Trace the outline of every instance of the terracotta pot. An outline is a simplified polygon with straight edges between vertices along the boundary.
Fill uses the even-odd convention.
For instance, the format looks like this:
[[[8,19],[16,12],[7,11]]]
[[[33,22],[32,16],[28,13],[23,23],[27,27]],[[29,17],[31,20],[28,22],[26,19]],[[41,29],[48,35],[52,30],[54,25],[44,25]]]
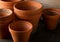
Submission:
[[[21,1],[19,0],[1,0],[0,3],[0,8],[5,8],[12,9],[13,11],[13,6],[17,1]]]
[[[30,33],[31,35],[33,25],[29,22],[25,21],[18,21],[11,23],[9,26],[9,30],[12,36],[14,42],[28,42],[30,37]]]
[[[0,9],[0,39],[5,39],[9,38],[10,35],[8,29],[8,24],[13,21],[13,15],[11,10],[9,9]]]
[[[59,17],[60,11],[59,9],[51,8],[46,8],[48,9],[44,9],[43,12],[43,16],[46,28],[50,30],[55,30],[58,22],[59,21]]]
[[[33,32],[35,32],[37,28],[38,24],[41,14],[42,8],[42,4],[37,2],[31,1],[20,1],[22,2],[17,2],[14,6],[14,11],[18,18],[31,22],[34,26],[33,27]]]

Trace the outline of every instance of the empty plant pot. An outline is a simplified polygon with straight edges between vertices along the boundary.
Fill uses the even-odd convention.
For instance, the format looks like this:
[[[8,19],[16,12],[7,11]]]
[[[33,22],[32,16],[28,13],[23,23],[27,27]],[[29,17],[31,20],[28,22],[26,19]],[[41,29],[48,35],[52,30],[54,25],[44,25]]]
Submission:
[[[36,31],[38,24],[41,14],[42,8],[42,4],[37,2],[31,1],[19,1],[21,2],[17,2],[14,6],[14,11],[17,17],[24,20],[31,22],[33,25],[33,33]]]
[[[46,28],[50,30],[55,30],[59,20],[60,10],[59,9],[51,8],[46,8],[48,9],[44,9],[43,12],[43,16]]]
[[[12,9],[13,11],[13,6],[17,1],[21,1],[19,0],[1,0],[0,3],[0,8]]]
[[[29,22],[25,21],[17,21],[12,23],[8,26],[9,28],[9,30],[13,39],[14,42],[29,42],[29,40],[32,30],[33,25]]]
[[[13,21],[13,15],[11,10],[9,9],[0,9],[0,39],[5,39],[9,38],[10,35],[8,29],[8,24]]]

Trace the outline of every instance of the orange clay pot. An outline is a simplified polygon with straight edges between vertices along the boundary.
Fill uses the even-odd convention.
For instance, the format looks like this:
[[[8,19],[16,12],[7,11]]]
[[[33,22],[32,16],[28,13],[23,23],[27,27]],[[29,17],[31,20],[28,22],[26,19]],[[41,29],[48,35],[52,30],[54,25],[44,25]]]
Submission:
[[[1,0],[0,3],[0,8],[7,8],[13,10],[13,6],[17,1],[21,1],[19,0]]]
[[[9,38],[10,35],[8,29],[8,25],[11,21],[12,23],[13,17],[13,15],[11,10],[9,9],[0,9],[0,39],[5,39]]]
[[[42,4],[37,2],[31,1],[20,1],[22,2],[17,2],[14,6],[14,11],[18,18],[31,22],[33,25],[33,32],[35,32],[37,28],[38,24],[41,14],[42,8]]]
[[[33,25],[29,22],[25,21],[18,21],[11,23],[9,26],[9,30],[13,39],[14,42],[29,42],[30,34],[31,34]]]
[[[48,9],[44,9],[43,12],[43,16],[46,28],[50,30],[55,30],[58,22],[59,21],[59,17],[60,11],[59,9],[51,8],[46,8]]]

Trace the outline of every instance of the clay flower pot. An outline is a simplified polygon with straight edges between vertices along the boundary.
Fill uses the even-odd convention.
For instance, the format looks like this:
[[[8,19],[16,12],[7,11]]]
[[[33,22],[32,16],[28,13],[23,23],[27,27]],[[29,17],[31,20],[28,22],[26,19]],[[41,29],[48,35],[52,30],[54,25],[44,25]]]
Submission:
[[[21,2],[17,2],[14,6],[14,11],[17,17],[24,20],[31,22],[33,25],[33,32],[35,32],[37,28],[38,24],[41,14],[42,8],[42,4],[37,2],[31,1],[19,1]]]
[[[33,25],[29,22],[25,21],[17,21],[12,23],[8,26],[9,28],[9,30],[13,39],[14,42],[28,42],[30,37],[30,33],[31,35]]]
[[[59,21],[59,17],[60,11],[59,9],[51,8],[46,8],[48,9],[44,9],[43,12],[43,16],[46,28],[50,30],[55,30],[58,22]]]
[[[0,8],[5,8],[12,9],[13,11],[13,6],[17,1],[21,1],[19,0],[1,0],[0,3]]]
[[[13,21],[13,15],[11,10],[9,9],[0,9],[0,39],[5,39],[9,38],[10,35],[8,29],[8,24]]]

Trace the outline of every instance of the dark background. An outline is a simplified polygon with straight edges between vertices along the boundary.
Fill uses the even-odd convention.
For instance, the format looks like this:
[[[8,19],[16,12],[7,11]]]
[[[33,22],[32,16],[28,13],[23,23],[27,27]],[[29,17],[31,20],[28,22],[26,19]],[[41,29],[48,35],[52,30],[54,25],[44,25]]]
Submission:
[[[47,30],[44,25],[44,21],[42,20],[40,20],[38,28],[36,33],[32,35],[31,34],[30,42],[60,42],[60,22],[58,22],[58,24],[56,28],[56,30],[52,31],[51,30]]]

